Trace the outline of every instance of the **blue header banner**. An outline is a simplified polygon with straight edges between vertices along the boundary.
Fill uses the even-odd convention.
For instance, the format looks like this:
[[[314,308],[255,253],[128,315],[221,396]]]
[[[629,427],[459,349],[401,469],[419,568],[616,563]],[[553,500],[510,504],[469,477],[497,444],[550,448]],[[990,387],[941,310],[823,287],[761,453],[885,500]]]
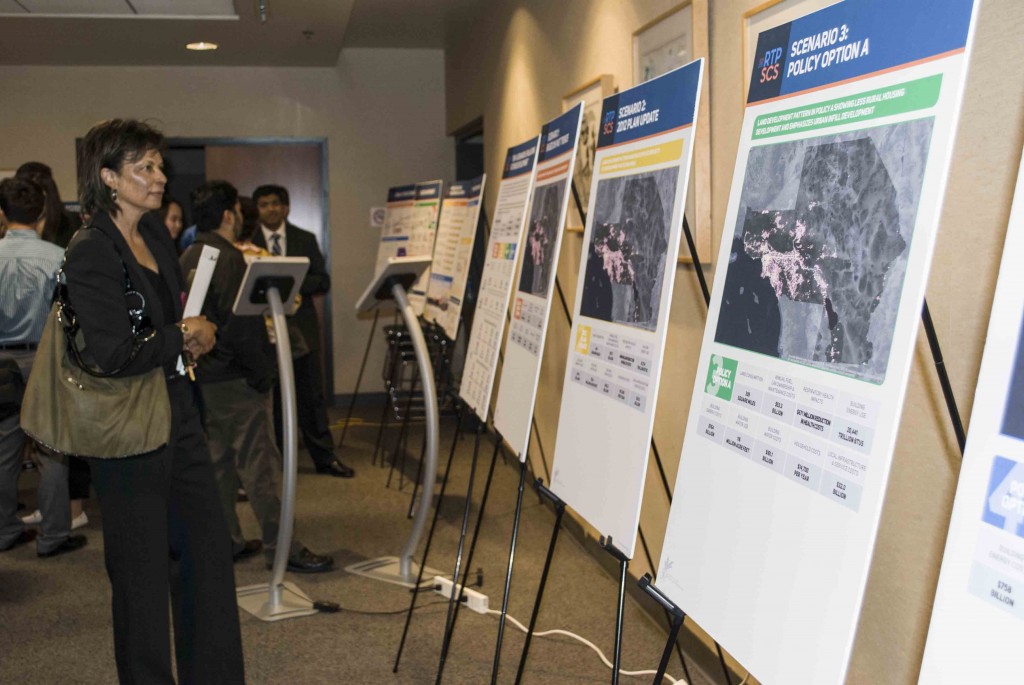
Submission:
[[[778,97],[861,77],[965,48],[975,0],[845,0],[837,4],[760,34],[753,66],[747,103],[751,104]]]
[[[602,106],[601,125],[597,145],[598,149],[659,134],[688,125],[694,122],[703,59],[699,59],[623,92],[612,95],[605,99]]]
[[[502,178],[505,179],[514,177],[531,172],[534,166],[539,138],[536,137],[508,149],[506,155],[506,159],[503,171]]]
[[[439,181],[423,182],[416,184],[416,190],[415,199],[419,200],[440,199],[443,193],[444,181]]]
[[[482,185],[483,176],[471,180],[459,181],[450,184],[445,195],[446,199],[471,199],[479,197]]]
[[[416,185],[403,185],[389,188],[388,192],[387,201],[389,203],[393,202],[408,201],[414,200],[416,195]]]
[[[583,105],[581,103],[544,125],[541,131],[538,164],[570,151],[575,147],[581,112]]]

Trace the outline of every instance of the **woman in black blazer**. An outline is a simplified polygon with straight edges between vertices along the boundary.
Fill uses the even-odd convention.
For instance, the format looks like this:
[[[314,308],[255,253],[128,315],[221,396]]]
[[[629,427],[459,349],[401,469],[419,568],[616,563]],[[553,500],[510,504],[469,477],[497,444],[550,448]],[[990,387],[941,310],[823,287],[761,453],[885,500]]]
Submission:
[[[84,337],[84,348],[102,371],[121,369],[120,377],[164,369],[173,422],[168,445],[156,451],[123,459],[89,459],[102,514],[106,565],[111,584],[116,664],[121,683],[173,684],[168,627],[168,597],[173,611],[176,671],[181,683],[235,684],[244,682],[242,650],[234,586],[230,538],[216,492],[212,468],[190,382],[176,370],[184,350],[195,358],[212,349],[216,327],[201,317],[182,318],[185,285],[170,236],[149,212],[160,207],[166,182],[162,169],[163,135],[142,122],[113,119],[93,127],[81,142],[78,178],[82,210],[92,217],[89,227],[79,231],[69,245],[64,268],[68,297]],[[127,310],[137,298],[125,296],[125,271],[145,302],[144,309],[152,324],[152,334],[133,357],[134,335]]]

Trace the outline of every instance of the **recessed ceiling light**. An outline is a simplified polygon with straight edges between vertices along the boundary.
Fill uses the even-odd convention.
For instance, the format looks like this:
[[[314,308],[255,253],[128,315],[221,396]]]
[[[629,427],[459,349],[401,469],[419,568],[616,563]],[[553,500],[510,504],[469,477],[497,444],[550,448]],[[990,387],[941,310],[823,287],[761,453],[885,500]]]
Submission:
[[[197,51],[206,51],[219,49],[216,43],[201,41],[187,44],[186,47],[187,49]]]

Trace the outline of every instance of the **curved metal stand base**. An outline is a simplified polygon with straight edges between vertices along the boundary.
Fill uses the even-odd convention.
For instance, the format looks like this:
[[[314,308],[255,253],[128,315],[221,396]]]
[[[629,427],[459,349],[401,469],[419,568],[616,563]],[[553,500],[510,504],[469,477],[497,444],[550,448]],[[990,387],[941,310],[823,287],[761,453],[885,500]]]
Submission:
[[[237,596],[239,607],[261,620],[271,622],[311,615],[319,613],[313,606],[313,601],[294,584],[286,581],[277,586],[277,598],[270,585],[262,584],[242,587],[237,589]]]
[[[419,566],[414,560],[410,565],[411,574],[407,577],[401,573],[401,564],[398,556],[386,556],[353,564],[344,568],[346,572],[398,585],[412,589],[416,587],[416,581],[419,576]],[[432,584],[434,576],[445,576],[445,572],[429,567],[425,567],[422,576],[423,580],[420,586],[428,586]]]

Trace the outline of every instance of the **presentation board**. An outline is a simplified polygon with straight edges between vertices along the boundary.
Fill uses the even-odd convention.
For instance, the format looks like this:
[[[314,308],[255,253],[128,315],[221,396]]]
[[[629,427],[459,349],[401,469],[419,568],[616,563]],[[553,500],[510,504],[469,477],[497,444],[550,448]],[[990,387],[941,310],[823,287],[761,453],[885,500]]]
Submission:
[[[442,202],[427,294],[425,318],[441,326],[448,338],[455,341],[457,333],[481,207],[485,175],[471,180],[455,182],[449,185]]]
[[[533,185],[539,138],[536,137],[507,150],[502,177],[491,223],[491,228],[464,366],[459,393],[461,397],[483,422],[487,422],[490,402],[505,325],[511,291],[530,193]]]
[[[583,107],[582,103],[544,125],[541,131],[534,183],[523,242],[523,248],[515,280],[516,285],[501,377],[494,413],[494,426],[521,460],[525,462],[556,272],[570,194],[570,186],[578,143]]]
[[[959,479],[919,682],[941,685],[970,682],[1017,682],[1024,672],[1024,613],[1024,374],[1024,273],[1019,266],[1024,262],[1024,161],[1021,162],[974,402],[970,430]]]
[[[386,266],[390,258],[410,256],[409,250],[411,231],[412,216],[414,209],[416,190],[415,184],[389,188],[375,267],[375,274]]]
[[[720,254],[690,407],[657,581],[658,586],[763,683],[841,683],[846,672],[870,564],[906,388],[964,88],[974,17],[973,0],[848,0],[760,34],[740,138]]]
[[[699,60],[603,100],[591,189],[560,410],[551,489],[605,536],[611,536],[617,549],[633,557],[669,317],[704,62]]]
[[[444,184],[442,180],[417,183],[413,205],[409,217],[409,235],[407,256],[425,256],[432,257],[433,253],[441,199],[443,194]],[[428,268],[412,287],[408,294],[409,301],[415,313],[419,316],[423,316],[426,299],[426,291],[429,281],[430,268]]]

